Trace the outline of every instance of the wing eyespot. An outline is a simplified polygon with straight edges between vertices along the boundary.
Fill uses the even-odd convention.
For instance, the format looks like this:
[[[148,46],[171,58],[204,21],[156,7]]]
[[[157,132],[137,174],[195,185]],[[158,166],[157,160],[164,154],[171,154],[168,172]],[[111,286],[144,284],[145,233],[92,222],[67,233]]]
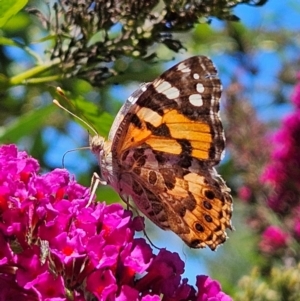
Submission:
[[[203,205],[207,210],[211,210],[212,209],[212,205],[209,201],[205,200],[203,201]]]
[[[157,182],[157,176],[156,172],[151,170],[148,175],[148,181],[151,185],[155,185]]]
[[[213,191],[209,190],[205,190],[204,195],[205,193],[205,195],[208,199],[213,200],[215,197],[215,195]]]
[[[195,229],[199,232],[203,233],[205,230],[203,226],[199,223],[196,223],[195,225]]]
[[[213,222],[213,220],[211,216],[207,214],[204,215],[205,220],[209,223]]]

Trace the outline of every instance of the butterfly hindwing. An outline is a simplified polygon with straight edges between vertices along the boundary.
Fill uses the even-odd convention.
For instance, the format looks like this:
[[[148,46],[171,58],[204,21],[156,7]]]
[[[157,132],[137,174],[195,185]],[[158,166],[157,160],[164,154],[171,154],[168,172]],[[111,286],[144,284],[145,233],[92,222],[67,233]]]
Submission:
[[[180,161],[180,157],[173,155],[167,155],[160,152],[154,151],[150,148],[129,151],[122,164],[129,172],[123,174],[120,183],[122,191],[131,191],[130,195],[137,206],[146,216],[161,228],[171,230],[181,237],[190,247],[197,248],[208,246],[213,250],[226,239],[226,228],[231,228],[231,211],[232,201],[229,191],[223,180],[219,177],[215,171],[196,159],[192,159],[191,167],[185,168],[181,167]]]

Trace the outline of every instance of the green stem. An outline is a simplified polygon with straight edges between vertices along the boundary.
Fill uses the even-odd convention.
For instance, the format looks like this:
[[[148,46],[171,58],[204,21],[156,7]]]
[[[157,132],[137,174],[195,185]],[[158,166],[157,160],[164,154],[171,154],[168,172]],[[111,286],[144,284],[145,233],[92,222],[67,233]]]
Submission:
[[[20,85],[21,84],[25,84],[27,80],[34,77],[39,74],[49,70],[53,67],[59,64],[60,62],[61,61],[57,60],[49,63],[31,68],[31,69],[24,72],[15,76],[11,77],[8,82],[10,86]]]
[[[33,85],[42,83],[56,81],[61,79],[62,77],[61,73],[60,75],[46,76],[45,77],[33,78],[26,80],[26,84],[29,85],[29,84]]]

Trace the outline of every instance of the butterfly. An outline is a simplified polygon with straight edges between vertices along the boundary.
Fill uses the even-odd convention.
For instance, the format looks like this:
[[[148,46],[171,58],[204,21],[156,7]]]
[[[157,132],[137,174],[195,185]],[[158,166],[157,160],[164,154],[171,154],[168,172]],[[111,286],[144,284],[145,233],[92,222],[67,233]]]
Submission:
[[[223,129],[219,114],[219,108],[222,86],[215,67],[210,59],[204,56],[194,56],[179,63],[168,70],[152,82],[144,84],[127,99],[114,121],[107,140],[97,135],[91,138],[90,145],[92,151],[98,158],[100,169],[100,182],[110,184],[120,195],[124,199],[131,198],[140,211],[161,229],[174,231],[190,248],[203,248],[207,246],[213,250],[227,239],[226,228],[231,229],[232,201],[230,190],[214,168],[220,161],[225,147],[225,141]]]

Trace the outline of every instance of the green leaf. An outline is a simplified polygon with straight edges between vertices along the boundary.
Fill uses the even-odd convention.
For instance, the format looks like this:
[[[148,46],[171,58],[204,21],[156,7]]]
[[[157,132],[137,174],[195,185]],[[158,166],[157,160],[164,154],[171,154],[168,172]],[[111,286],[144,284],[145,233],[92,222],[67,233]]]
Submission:
[[[77,98],[73,100],[76,108],[76,110],[88,123],[90,125],[95,128],[98,134],[105,137],[108,133],[112,124],[113,120],[113,117],[108,113],[102,110],[95,104],[86,100],[81,96],[78,96]],[[89,130],[91,130],[86,127],[87,126],[84,127],[88,129]]]
[[[110,204],[118,202],[124,205],[124,204],[121,199],[117,192],[111,187],[109,186],[100,186],[97,191],[96,193],[97,197],[97,201],[103,202],[104,201],[108,204]]]
[[[104,111],[98,106],[92,102],[88,101],[81,96],[76,95],[76,98],[70,96],[71,100],[67,97],[68,92],[64,90],[65,96],[62,96],[56,92],[54,98],[58,99],[61,105],[65,107],[77,116],[76,122],[80,123],[83,127],[89,131],[91,135],[95,134],[91,132],[91,128],[94,128],[99,135],[106,137],[109,131],[113,121],[113,117],[108,113]],[[87,124],[86,124],[79,119],[83,119]]]
[[[0,3],[0,28],[2,28],[5,24],[12,16],[16,14],[26,5],[28,1],[26,0],[8,0],[4,1],[2,0]]]
[[[18,141],[20,138],[24,137],[38,129],[39,129],[45,124],[45,120],[49,117],[49,114],[54,111],[55,107],[52,103],[50,105],[34,111],[32,111],[17,118],[12,122],[8,126],[0,128],[0,143],[9,143]]]
[[[0,43],[1,45],[10,46],[20,47],[20,45],[11,39],[3,37],[0,37]]]

